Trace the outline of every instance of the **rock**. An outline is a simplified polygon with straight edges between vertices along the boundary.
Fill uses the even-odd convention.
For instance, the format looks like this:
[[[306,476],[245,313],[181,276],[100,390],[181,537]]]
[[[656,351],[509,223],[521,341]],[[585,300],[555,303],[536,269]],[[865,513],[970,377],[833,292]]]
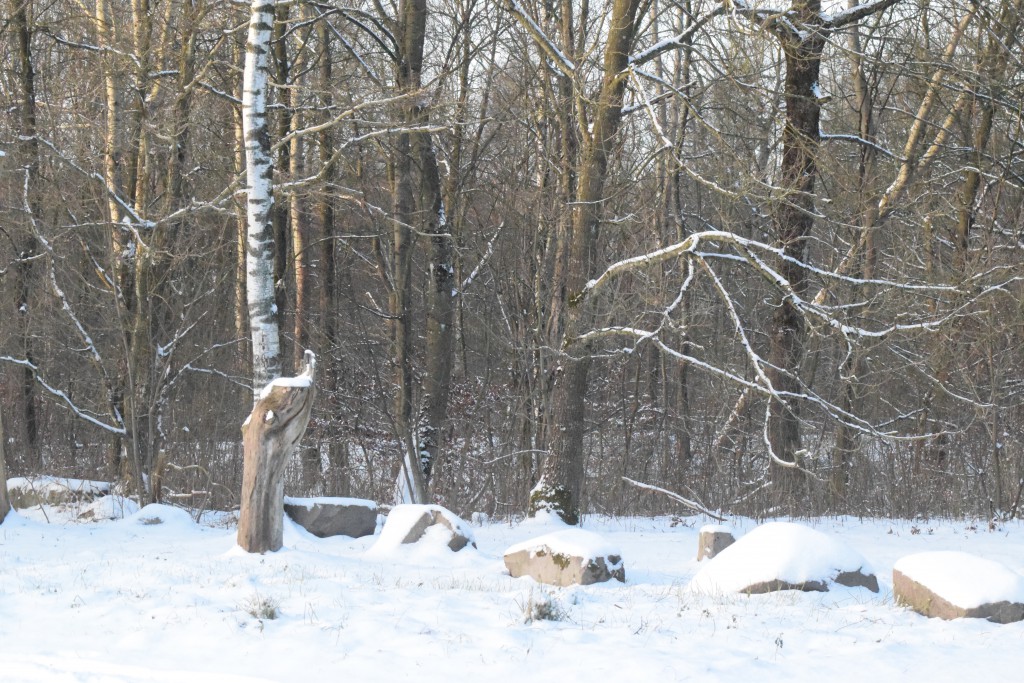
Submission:
[[[505,565],[513,577],[529,576],[538,582],[558,586],[585,585],[608,581],[613,578],[625,583],[625,573],[621,552],[611,546],[598,534],[580,529],[566,529],[520,543],[508,548],[504,555]]]
[[[379,539],[375,547],[385,548],[442,539],[450,550],[458,551],[468,546],[476,548],[475,538],[470,526],[463,520],[447,509],[436,505],[421,505],[406,504],[393,507],[387,517]]]
[[[90,502],[110,492],[110,484],[106,482],[45,476],[23,477],[13,478],[7,481],[11,505],[18,510],[44,505],[66,505]]]
[[[827,591],[832,584],[867,588],[876,593],[879,589],[877,579],[861,555],[833,537],[799,524],[777,522],[763,525],[753,530],[722,551],[702,568],[689,584],[689,591],[708,594],[735,593],[756,594],[782,590]]]
[[[120,519],[135,514],[140,510],[137,502],[119,495],[109,495],[98,498],[81,509],[76,518],[80,521],[99,521]]]
[[[836,583],[848,587],[863,587],[875,593],[879,592],[879,585],[876,575],[870,572],[866,573],[861,568],[857,570],[840,572],[832,579]]]
[[[920,553],[902,558],[895,564],[893,572],[893,590],[896,601],[927,617],[935,617],[947,620],[959,618],[982,618],[1001,624],[1024,621],[1024,578],[997,562],[965,553],[945,551]]]
[[[720,526],[710,525],[701,528],[699,532],[697,562],[705,558],[709,559],[713,558],[726,548],[735,542],[735,538],[730,529]]]
[[[328,497],[304,498],[295,498],[285,497],[284,502],[284,511],[294,522],[316,536],[322,538],[341,535],[357,538],[373,534],[376,528],[377,518],[377,506],[375,502],[363,499]]]

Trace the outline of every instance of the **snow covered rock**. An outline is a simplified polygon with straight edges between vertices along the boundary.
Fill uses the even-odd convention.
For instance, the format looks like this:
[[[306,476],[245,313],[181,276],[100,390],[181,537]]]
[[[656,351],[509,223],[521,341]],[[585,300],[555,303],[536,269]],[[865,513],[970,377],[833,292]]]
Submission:
[[[315,536],[322,538],[341,535],[357,538],[374,534],[378,514],[376,502],[362,499],[329,497],[299,498],[285,497],[284,502],[284,511],[293,521]]]
[[[923,615],[947,620],[965,617],[984,618],[997,623],[1010,623],[1024,620],[1024,578],[997,562],[963,552],[942,551],[918,553],[904,557],[893,566],[893,589],[896,600]]]
[[[121,519],[137,513],[140,509],[137,503],[129,498],[117,495],[107,495],[96,499],[81,509],[77,516],[79,521],[97,521]]]
[[[37,477],[21,477],[9,479],[7,483],[11,504],[14,508],[22,509],[45,505],[64,505],[91,501],[110,492],[110,484],[106,482],[45,476]]]
[[[404,504],[393,507],[387,517],[379,539],[374,547],[378,549],[392,548],[406,544],[440,542],[445,544],[451,551],[458,551],[468,546],[477,547],[471,527],[463,520],[447,509],[437,505],[424,505]]]
[[[624,583],[625,575],[621,552],[598,534],[580,529],[570,528],[539,537],[511,546],[504,554],[505,565],[513,577],[529,576],[539,582],[558,586],[585,585],[607,581],[614,578]]]
[[[697,561],[701,561],[705,558],[712,559],[722,551],[735,542],[735,538],[731,530],[727,527],[715,525],[708,525],[701,528],[699,532]]]
[[[805,526],[793,523],[775,522],[758,527],[724,550],[700,570],[689,585],[689,591],[701,593],[763,593],[782,590],[827,591],[831,582],[853,587],[864,587],[878,593],[878,583],[867,562],[859,553],[832,537]]]

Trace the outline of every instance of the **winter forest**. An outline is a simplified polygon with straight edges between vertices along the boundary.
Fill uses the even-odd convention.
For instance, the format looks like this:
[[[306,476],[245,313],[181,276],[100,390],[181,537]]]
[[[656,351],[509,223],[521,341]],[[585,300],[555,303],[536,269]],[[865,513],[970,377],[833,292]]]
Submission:
[[[241,424],[268,379],[299,372],[306,348],[317,354],[317,394],[308,431],[285,475],[288,495],[357,496],[379,501],[437,502],[463,515],[479,510],[499,519],[549,508],[571,524],[588,514],[665,514],[703,509],[747,516],[848,514],[907,519],[919,515],[1019,517],[1024,483],[1024,84],[1022,0],[252,0],[3,0],[0,18],[0,406],[8,477],[47,474],[115,482],[137,500],[216,510],[237,509],[242,472]]]

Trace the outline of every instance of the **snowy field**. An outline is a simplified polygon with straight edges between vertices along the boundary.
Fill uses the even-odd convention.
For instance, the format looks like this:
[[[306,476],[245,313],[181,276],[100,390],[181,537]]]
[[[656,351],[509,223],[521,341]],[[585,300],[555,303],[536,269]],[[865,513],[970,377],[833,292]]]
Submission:
[[[980,620],[929,620],[892,603],[892,565],[905,554],[942,550],[966,551],[995,560],[1024,575],[1024,525],[1014,522],[990,530],[985,522],[820,520],[808,523],[859,551],[877,570],[881,592],[834,586],[830,593],[783,592],[754,596],[694,594],[685,588],[701,567],[695,560],[700,517],[675,525],[668,519],[585,519],[584,528],[600,533],[623,550],[627,582],[558,589],[507,576],[501,556],[510,545],[555,530],[552,522],[492,523],[473,528],[479,548],[453,553],[445,549],[413,546],[371,550],[377,537],[318,539],[286,521],[284,550],[263,556],[241,553],[231,524],[197,524],[184,511],[153,505],[120,521],[70,523],[67,513],[55,508],[22,510],[0,525],[0,681],[122,682],[389,681],[760,681],[880,683],[894,681],[1016,681],[1024,664],[1024,623],[999,625]],[[531,608],[546,602],[548,619],[527,620]],[[731,521],[740,534],[757,526],[751,520]]]

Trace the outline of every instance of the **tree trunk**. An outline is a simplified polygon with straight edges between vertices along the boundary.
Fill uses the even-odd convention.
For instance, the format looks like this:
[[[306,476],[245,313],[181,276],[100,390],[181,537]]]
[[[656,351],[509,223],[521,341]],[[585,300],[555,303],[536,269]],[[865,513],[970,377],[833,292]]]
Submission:
[[[258,398],[260,390],[281,372],[279,313],[275,298],[274,266],[275,260],[275,242],[272,217],[273,211],[273,170],[267,112],[270,70],[269,65],[270,42],[274,21],[275,0],[253,0],[243,76],[243,130],[245,142],[247,179],[247,298],[252,346],[254,397]]]
[[[2,523],[10,510],[9,495],[8,496],[6,469],[5,454],[5,445],[6,441],[3,426],[2,413],[0,413],[0,523]]]
[[[970,236],[974,226],[976,209],[975,204],[981,185],[982,175],[981,170],[991,136],[997,103],[1002,101],[1005,88],[1005,77],[1012,48],[1017,42],[1024,2],[1003,0],[998,18],[993,25],[983,25],[989,38],[981,57],[976,76],[978,82],[973,97],[972,128],[974,132],[970,153],[970,162],[965,171],[958,199],[957,225],[955,235],[955,268],[962,277],[968,277],[969,249]]]
[[[27,9],[29,3],[24,0],[12,0],[11,21],[15,35],[17,76],[20,92],[20,120],[21,150],[26,177],[28,221],[35,221],[39,219],[41,202],[39,198],[39,157],[37,132],[35,78],[31,50],[31,31]],[[39,249],[34,231],[30,229],[20,243],[16,273],[17,291],[16,309],[22,358],[35,365],[34,346],[29,327],[30,296],[33,290],[33,264]],[[27,365],[21,371],[22,412],[24,421],[26,449],[33,467],[42,468],[42,451],[39,441],[38,417],[35,374]]]
[[[427,488],[413,416],[413,334],[411,311],[413,246],[416,235],[413,230],[416,199],[413,180],[414,164],[413,132],[403,131],[398,136],[394,159],[394,201],[393,260],[391,302],[393,355],[396,375],[395,384],[394,419],[396,435],[402,447],[402,463],[397,482],[396,500],[400,502],[427,503]],[[403,0],[399,6],[398,40],[397,89],[403,94],[409,95],[419,90],[423,58],[427,7],[425,0]],[[410,126],[416,125],[419,116],[419,105],[410,97],[404,104],[404,122]]]
[[[242,428],[244,449],[243,484],[237,537],[239,546],[251,553],[275,552],[281,548],[283,541],[283,475],[287,461],[305,432],[310,417],[314,396],[315,358],[312,352],[305,351],[305,369],[299,377],[273,382],[260,396]]]
[[[578,524],[585,466],[583,446],[588,378],[591,362],[589,345],[573,345],[577,336],[584,332],[589,321],[585,308],[574,304],[573,297],[581,293],[595,266],[597,239],[610,154],[621,120],[629,52],[634,39],[640,2],[636,0],[614,0],[604,56],[604,75],[593,118],[593,129],[585,138],[573,211],[564,276],[555,280],[562,293],[556,293],[556,301],[565,305],[562,345],[561,370],[555,384],[552,400],[553,429],[550,450],[546,458],[541,479],[531,492],[528,511],[531,516],[542,510],[553,512],[569,524]]]
[[[456,294],[454,241],[442,197],[441,182],[430,133],[418,133],[416,137],[420,163],[422,204],[426,212],[426,234],[430,235],[431,244],[430,281],[426,319],[426,369],[423,382],[423,413],[420,426],[420,452],[425,481],[429,484],[432,468],[440,447],[442,426],[446,417],[455,351],[455,300]]]
[[[797,30],[782,22],[777,31],[786,59],[785,92],[785,124],[782,135],[783,149],[779,183],[786,193],[775,201],[772,219],[776,242],[785,255],[777,264],[778,271],[786,280],[796,294],[802,296],[807,288],[807,277],[803,268],[796,265],[793,260],[804,262],[807,244],[813,225],[816,160],[820,139],[820,104],[816,90],[825,40],[821,22],[821,5],[819,0],[803,0],[792,4],[792,12],[802,30]],[[792,395],[801,393],[799,370],[804,354],[805,331],[803,319],[790,298],[786,297],[778,304],[769,329],[769,360],[771,364],[767,374],[773,387],[768,426],[768,445],[771,452],[771,477],[776,500],[780,504],[791,505],[803,489],[805,476],[800,467],[801,438],[799,403]]]

